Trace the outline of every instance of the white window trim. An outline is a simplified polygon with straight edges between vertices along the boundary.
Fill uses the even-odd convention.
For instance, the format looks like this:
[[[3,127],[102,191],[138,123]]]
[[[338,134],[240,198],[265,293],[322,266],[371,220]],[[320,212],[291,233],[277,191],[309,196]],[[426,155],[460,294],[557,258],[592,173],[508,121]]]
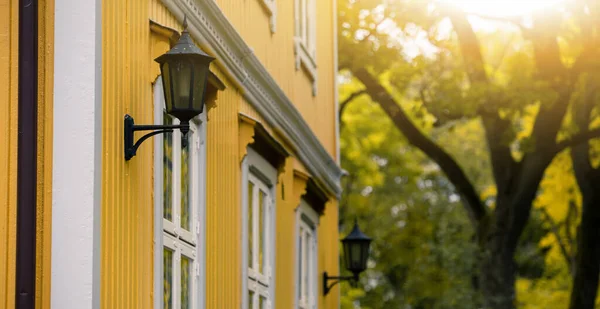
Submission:
[[[312,245],[314,248],[312,259],[313,272],[312,283],[311,300],[309,300],[309,304],[305,304],[305,308],[315,309],[318,308],[318,295],[319,283],[321,278],[318,272],[318,238],[319,216],[317,212],[303,199],[302,199],[299,206],[296,209],[296,228],[295,237],[296,243],[295,250],[297,250],[301,246],[300,239],[300,226],[310,226],[310,224],[303,220],[303,216],[307,218],[314,226],[312,227],[313,235],[313,241]],[[298,255],[298,251],[295,251],[295,274],[294,280],[295,284],[298,282],[298,277],[301,275],[299,266],[302,261],[300,259]],[[294,293],[295,309],[300,308],[300,296],[298,292],[298,287],[295,285]],[[303,269],[306,270],[305,266]]]
[[[242,300],[241,309],[248,309],[248,295],[250,284],[253,284],[250,278],[253,274],[249,273],[248,256],[248,218],[248,209],[247,205],[248,197],[248,181],[253,177],[257,176],[267,186],[271,201],[270,214],[271,215],[270,222],[264,222],[268,227],[268,231],[267,236],[270,240],[266,243],[267,247],[268,258],[271,263],[270,270],[270,280],[267,292],[269,296],[268,300],[271,308],[274,308],[275,294],[275,248],[276,238],[275,240],[276,196],[277,170],[267,161],[255,151],[252,148],[248,147],[246,156],[242,162],[242,199],[240,203],[242,210],[241,223],[242,263]],[[252,308],[258,308],[258,304],[254,303]]]
[[[313,95],[317,95],[317,31],[316,0],[295,0],[295,23],[294,42],[295,62],[296,70],[300,70],[303,66],[313,83]],[[303,1],[309,1],[310,7],[310,12],[308,12],[312,17],[312,22],[308,26],[308,33],[306,34],[311,40],[312,49],[305,43],[301,33],[302,23],[306,21],[306,17],[300,14],[305,11],[300,9],[300,6]]]
[[[276,0],[259,0],[262,5],[267,12],[270,17],[270,27],[271,33],[275,33],[276,31],[277,11],[277,7]]]
[[[190,147],[195,147],[197,151],[195,161],[197,166],[193,168],[192,174],[199,184],[192,189],[192,199],[198,207],[192,207],[191,217],[195,226],[191,228],[197,233],[197,241],[195,249],[187,248],[178,248],[166,242],[163,230],[163,222],[169,222],[163,219],[163,207],[162,194],[157,194],[162,191],[163,182],[162,169],[154,168],[154,281],[154,309],[162,309],[163,293],[163,246],[177,250],[185,255],[193,255],[194,263],[192,264],[193,272],[190,277],[195,278],[192,291],[192,303],[189,305],[193,308],[205,308],[205,294],[206,278],[205,274],[206,256],[205,240],[206,236],[206,218],[205,214],[206,192],[206,113],[203,113],[190,122],[191,127],[195,130],[194,134],[196,138],[190,140]],[[154,167],[162,166],[163,154],[163,134],[154,137]],[[154,102],[163,102],[164,98],[161,76],[154,83]],[[155,103],[154,114],[155,123],[159,124],[163,123],[163,108],[157,108]],[[180,279],[179,265],[174,268],[173,281]],[[174,187],[179,184],[179,179],[173,183]],[[174,255],[174,262],[179,264],[175,257],[180,255]],[[176,134],[173,138],[177,140],[176,136],[181,136]],[[174,160],[180,159],[174,155]],[[178,218],[175,212],[173,217]]]

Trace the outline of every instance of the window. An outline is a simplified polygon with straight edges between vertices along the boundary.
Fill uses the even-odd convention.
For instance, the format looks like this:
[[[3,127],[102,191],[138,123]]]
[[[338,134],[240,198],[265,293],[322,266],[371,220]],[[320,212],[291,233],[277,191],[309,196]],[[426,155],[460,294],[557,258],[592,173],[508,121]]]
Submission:
[[[204,160],[204,134],[202,121],[192,119],[187,137],[188,142],[185,148],[182,143],[182,135],[180,131],[159,135],[155,139],[155,200],[157,221],[155,221],[156,241],[155,265],[156,299],[155,309],[185,309],[203,307],[203,301],[200,287],[204,286],[202,269],[204,252],[203,241],[204,229],[204,190],[205,184],[203,172]],[[170,124],[177,124],[178,120],[164,113],[164,97],[162,91],[162,82],[160,77],[155,84],[155,116],[157,123]]]
[[[270,309],[274,300],[274,273],[273,275],[275,256],[274,252],[275,232],[275,207],[274,186],[276,182],[276,169],[252,149],[248,149],[248,154],[244,160],[243,167],[243,200],[242,204],[244,240],[243,247],[244,256],[243,260],[244,286],[244,309]]]
[[[316,0],[295,0],[295,42],[296,68],[299,69],[303,66],[313,82],[313,94],[316,94],[316,81],[317,77],[316,48]]]
[[[297,210],[297,230],[296,249],[297,255],[296,288],[296,309],[317,309],[317,301],[316,303],[318,287],[317,288],[318,278],[317,251],[317,237],[318,215],[303,199]]]

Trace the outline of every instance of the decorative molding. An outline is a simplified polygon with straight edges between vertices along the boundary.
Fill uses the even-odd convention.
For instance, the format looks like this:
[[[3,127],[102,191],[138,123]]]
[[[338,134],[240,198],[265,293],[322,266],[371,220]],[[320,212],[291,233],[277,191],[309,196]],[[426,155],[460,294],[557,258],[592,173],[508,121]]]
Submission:
[[[331,156],[325,149],[296,108],[275,81],[249,47],[220,10],[214,1],[180,0],[161,0],[165,5],[179,20],[183,20],[184,14],[188,16],[189,31],[197,42],[202,45],[203,49],[217,58],[216,62],[241,91],[244,97],[261,115],[273,129],[280,133],[294,148],[296,157],[305,165],[308,170],[325,189],[333,195],[339,197],[342,191],[340,181],[342,170]]]
[[[261,122],[247,115],[241,113],[239,114],[240,128],[240,143],[239,147],[243,147],[245,143],[249,141],[245,147],[252,147],[262,156],[269,161],[272,165],[276,167],[278,172],[278,177],[285,172],[286,160],[290,157],[290,153],[286,149],[278,140],[274,138],[272,134],[265,128]],[[240,156],[247,154],[247,150],[243,150],[240,148]],[[252,134],[247,126],[253,126]],[[252,139],[250,141],[250,134],[252,135]],[[240,160],[244,160],[242,156]]]
[[[239,146],[239,154],[240,162],[243,162],[247,154],[248,150],[248,146],[254,142],[255,128],[256,121],[249,117],[240,118],[238,125],[239,139],[238,138]]]
[[[179,40],[180,34],[177,30],[170,27],[168,27],[157,22],[151,19],[150,18],[149,23],[151,32],[161,36],[169,40],[170,44],[173,45]]]
[[[303,195],[307,194],[307,184],[310,177],[302,172],[298,171],[299,170],[294,170],[292,198],[290,200],[294,208],[299,206]]]
[[[208,86],[206,90],[205,107],[206,109],[205,113],[208,121],[209,115],[211,110],[217,106],[219,92],[220,92],[226,89],[225,85],[214,73],[209,71],[208,82]]]
[[[270,27],[271,33],[275,33],[276,31],[276,23],[277,11],[276,0],[259,0],[269,16],[270,16]]]

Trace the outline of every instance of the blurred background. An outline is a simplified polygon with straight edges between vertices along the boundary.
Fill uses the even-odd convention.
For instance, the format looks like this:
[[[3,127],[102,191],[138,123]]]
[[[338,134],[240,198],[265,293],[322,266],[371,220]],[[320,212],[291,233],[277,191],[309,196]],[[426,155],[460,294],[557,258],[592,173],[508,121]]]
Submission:
[[[369,267],[357,289],[342,283],[342,308],[595,308],[598,287],[600,215],[599,133],[600,2],[588,0],[522,1],[413,0],[338,0],[339,106],[342,166],[350,174],[343,179],[344,194],[341,201],[340,226],[342,236],[348,233],[357,217],[364,232],[374,239]]]

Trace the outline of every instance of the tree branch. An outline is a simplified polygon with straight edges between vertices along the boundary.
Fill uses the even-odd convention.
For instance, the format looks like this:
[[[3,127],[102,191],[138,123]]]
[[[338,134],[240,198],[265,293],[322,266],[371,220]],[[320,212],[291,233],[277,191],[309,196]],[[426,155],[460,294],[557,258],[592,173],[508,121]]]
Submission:
[[[364,90],[357,91],[349,95],[344,101],[340,102],[339,107],[339,118],[337,119],[342,119],[342,116],[345,109],[349,103],[358,97],[366,93],[367,92],[363,89]]]
[[[510,126],[509,122],[500,118],[497,111],[494,106],[494,98],[488,97],[488,100],[482,108],[484,112],[480,114],[485,131],[491,159],[494,178],[498,189],[499,193],[505,192],[510,186],[511,178],[513,175],[513,169],[516,165],[508,144],[504,142],[503,136]],[[448,13],[454,29],[457,34],[468,77],[472,85],[490,85],[489,79],[485,70],[485,66],[480,43],[472,27],[464,13],[456,10],[450,10]],[[494,108],[493,112],[485,110],[490,107]]]
[[[596,128],[582,133],[577,134],[566,140],[564,140],[556,144],[554,151],[555,155],[559,153],[567,148],[577,146],[583,143],[587,142],[592,139],[600,138],[600,128]]]
[[[567,264],[570,271],[573,272],[572,255],[568,250],[560,234],[559,227],[557,223],[553,219],[550,215],[545,208],[541,208],[542,212],[544,215],[546,220],[550,226],[552,232],[557,240],[559,247],[564,258]]]
[[[537,16],[534,22],[534,26],[533,30],[535,33],[531,39],[534,49],[534,54],[537,71],[541,79],[549,83],[554,90],[558,93],[558,98],[553,102],[546,102],[552,104],[542,104],[535,121],[531,135],[536,144],[536,149],[538,154],[543,153],[550,154],[547,150],[551,150],[555,143],[556,137],[568,108],[571,95],[571,83],[575,81],[567,74],[568,72],[562,63],[558,44],[556,31],[552,31],[554,25],[557,21],[546,16]]]
[[[572,224],[573,223],[577,222],[578,218],[578,210],[577,206],[573,200],[569,200],[569,209],[566,216],[565,221],[565,230],[566,240],[570,248],[576,248],[576,243],[575,239],[576,235],[573,235],[572,232],[573,231]],[[575,266],[575,254],[571,254],[571,260],[570,264]],[[572,253],[575,249],[571,249]]]
[[[405,136],[410,143],[422,151],[439,166],[453,184],[461,197],[468,214],[478,233],[487,211],[473,185],[469,180],[463,170],[453,158],[439,146],[421,132],[394,99],[392,95],[364,68],[359,68],[353,71],[354,76],[364,84],[367,92],[373,101],[377,102],[390,118],[394,124]]]
[[[518,176],[511,185],[511,189],[516,191],[513,198],[516,204],[511,210],[513,219],[511,220],[509,228],[511,232],[508,238],[508,242],[511,247],[517,247],[519,237],[526,225],[530,215],[531,207],[544,172],[556,154],[556,139],[558,132],[561,127],[570,102],[572,91],[572,81],[561,60],[560,52],[557,40],[557,20],[561,17],[550,14],[543,15],[539,14],[534,16],[534,25],[531,30],[532,34],[529,38],[532,42],[535,62],[537,70],[537,78],[548,83],[557,93],[557,99],[551,102],[543,102],[534,122],[531,137],[535,144],[534,150],[525,154],[519,163]]]

